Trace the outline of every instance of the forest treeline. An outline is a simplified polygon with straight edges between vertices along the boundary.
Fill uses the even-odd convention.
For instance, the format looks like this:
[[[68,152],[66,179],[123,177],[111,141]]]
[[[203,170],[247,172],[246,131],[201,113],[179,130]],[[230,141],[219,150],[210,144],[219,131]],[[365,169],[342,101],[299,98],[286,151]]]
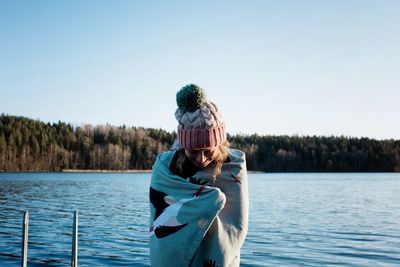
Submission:
[[[23,117],[0,114],[0,171],[60,171],[64,169],[92,169],[111,170],[150,169],[158,153],[170,149],[175,139],[176,133],[163,130],[150,128],[103,125],[75,127],[68,123],[61,122],[55,123],[47,123]],[[255,135],[238,135],[228,136],[231,147],[241,149],[246,153],[248,170],[271,172],[385,172],[400,171],[400,140],[376,140],[368,138],[359,138],[326,136],[263,136]]]

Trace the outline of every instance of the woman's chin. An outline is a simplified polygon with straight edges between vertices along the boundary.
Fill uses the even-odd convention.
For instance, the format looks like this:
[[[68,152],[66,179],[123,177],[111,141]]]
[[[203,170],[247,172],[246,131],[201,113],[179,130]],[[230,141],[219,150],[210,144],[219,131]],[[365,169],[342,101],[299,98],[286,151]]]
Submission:
[[[200,168],[206,168],[210,163],[211,162],[200,163],[196,162],[195,165]]]

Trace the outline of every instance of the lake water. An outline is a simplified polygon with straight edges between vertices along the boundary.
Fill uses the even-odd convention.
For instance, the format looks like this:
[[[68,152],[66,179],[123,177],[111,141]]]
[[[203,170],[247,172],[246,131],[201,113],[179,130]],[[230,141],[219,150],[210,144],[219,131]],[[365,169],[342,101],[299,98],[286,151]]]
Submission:
[[[400,174],[379,173],[357,174],[253,174],[249,175],[250,207],[250,224],[248,236],[242,250],[242,266],[324,266],[328,265],[351,266],[400,266]],[[148,209],[148,189],[151,174],[79,174],[55,173],[21,174],[0,173],[0,266],[20,266],[22,221],[24,211],[29,210],[30,215],[28,261],[28,266],[68,266],[70,262],[72,236],[73,210],[79,209],[79,266],[149,266],[148,229],[149,216]]]

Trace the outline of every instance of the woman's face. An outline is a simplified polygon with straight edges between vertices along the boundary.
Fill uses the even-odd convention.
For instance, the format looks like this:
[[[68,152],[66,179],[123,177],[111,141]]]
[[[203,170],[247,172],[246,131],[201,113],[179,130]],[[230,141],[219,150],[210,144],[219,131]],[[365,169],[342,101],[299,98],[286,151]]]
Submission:
[[[196,166],[200,168],[206,168],[210,163],[214,161],[218,154],[218,149],[216,146],[215,148],[203,149],[185,149],[185,154],[188,159]]]

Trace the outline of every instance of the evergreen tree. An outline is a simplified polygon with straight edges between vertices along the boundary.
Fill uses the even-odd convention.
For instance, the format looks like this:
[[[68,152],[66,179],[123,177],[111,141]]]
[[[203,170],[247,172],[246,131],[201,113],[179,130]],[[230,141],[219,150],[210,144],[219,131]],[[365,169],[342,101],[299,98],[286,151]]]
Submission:
[[[171,133],[160,129],[147,129],[140,127],[115,127],[108,125],[74,127],[61,121],[51,124],[25,118],[1,114],[0,119],[0,171],[58,171],[66,168],[83,169],[106,169],[110,170],[129,169],[150,169],[158,153],[170,149],[176,137],[175,131]],[[312,172],[319,171],[323,172],[364,171],[400,171],[400,140],[384,140],[380,141],[367,138],[360,138],[325,136],[261,136],[254,134],[228,136],[231,147],[243,150],[246,154],[248,169],[269,172]]]

